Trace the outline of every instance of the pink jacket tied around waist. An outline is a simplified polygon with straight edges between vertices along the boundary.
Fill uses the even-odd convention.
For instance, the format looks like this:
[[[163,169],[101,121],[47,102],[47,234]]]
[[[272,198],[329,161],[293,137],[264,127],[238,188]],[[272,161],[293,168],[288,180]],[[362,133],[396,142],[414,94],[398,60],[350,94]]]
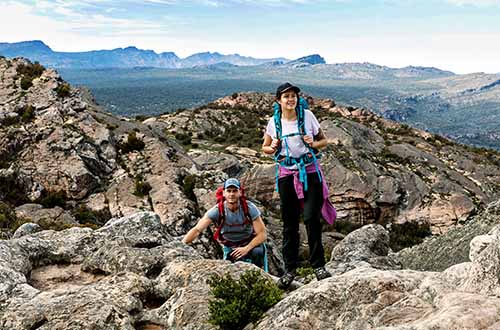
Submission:
[[[323,201],[321,212],[323,217],[328,224],[333,224],[336,218],[336,210],[328,198],[329,194],[328,187],[319,163],[317,163],[318,169],[320,173],[322,179],[322,183]],[[301,202],[303,208],[304,190],[303,185],[300,181],[299,174],[299,170],[291,170],[281,166],[279,166],[279,178],[285,177],[293,174],[294,188],[298,198]],[[306,173],[316,173],[316,168],[314,162],[306,167]]]

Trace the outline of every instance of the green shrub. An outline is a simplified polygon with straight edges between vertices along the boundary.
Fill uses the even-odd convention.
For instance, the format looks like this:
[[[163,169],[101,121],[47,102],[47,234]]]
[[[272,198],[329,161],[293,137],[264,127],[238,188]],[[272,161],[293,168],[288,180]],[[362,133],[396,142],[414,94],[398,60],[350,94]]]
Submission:
[[[57,206],[64,208],[66,207],[66,202],[68,198],[65,191],[47,191],[40,199],[39,197],[38,203],[42,205],[46,208],[53,208]]]
[[[127,141],[123,143],[118,145],[118,146],[122,153],[128,153],[134,151],[140,151],[144,149],[145,145],[145,144],[142,140],[138,138],[135,131],[133,131],[128,134]]]
[[[30,63],[26,65],[22,64],[18,65],[16,69],[17,74],[31,77],[35,78],[40,77],[45,69],[39,62],[33,62],[35,63]]]
[[[92,228],[96,227],[100,227],[106,223],[111,217],[109,209],[105,209],[101,211],[94,211],[88,208],[84,205],[81,205],[72,210],[72,214],[79,223],[83,226],[91,227]]]
[[[190,145],[192,142],[191,136],[188,134],[180,133],[176,133],[175,135],[175,139],[181,142],[181,144],[186,145]]]
[[[147,119],[151,117],[147,115],[136,115],[135,118],[136,121],[142,122]]]
[[[296,272],[297,276],[303,279],[303,283],[307,283],[306,284],[310,282],[314,279],[314,269],[310,266],[304,266],[306,267],[301,267],[297,268]]]
[[[234,280],[228,273],[225,276],[213,275],[207,281],[211,288],[211,293],[215,299],[209,300],[209,309],[210,317],[208,321],[212,324],[218,326],[223,330],[234,330],[243,329],[246,324],[256,322],[265,312],[282,298],[282,292],[273,281],[266,278],[261,275],[260,271],[254,270],[243,273],[239,280]]]
[[[16,176],[8,177],[0,177],[0,199],[4,202],[14,206],[19,206],[29,201],[24,191],[23,187],[19,183]],[[8,158],[4,161],[8,163],[12,160]]]
[[[18,65],[16,69],[17,75],[21,77],[21,87],[24,91],[25,90],[29,89],[32,85],[32,81],[36,78],[41,76],[41,75],[45,69],[44,67],[37,62],[33,64],[30,63],[26,65],[22,64]]]
[[[61,83],[61,84],[57,86],[56,91],[57,95],[62,98],[69,96],[70,94],[71,87],[70,86],[68,83]]]
[[[118,125],[114,125],[114,124],[107,123],[106,126],[107,129],[112,131],[118,128]]]
[[[22,76],[20,84],[22,89],[24,90],[28,90],[33,85],[32,82],[32,78],[30,77]]]
[[[25,220],[18,218],[17,217],[14,211],[8,204],[1,202],[0,203],[0,228],[3,229],[7,229],[7,231],[14,231],[21,225],[26,222]]]
[[[27,123],[32,121],[35,117],[35,112],[34,108],[30,105],[27,105],[17,111],[20,117],[22,122]]]
[[[59,221],[55,221],[51,219],[45,218],[41,218],[37,220],[37,224],[44,230],[51,230],[60,231],[74,227],[78,226],[77,225],[65,223]]]
[[[431,234],[430,224],[426,222],[427,223],[420,224],[416,222],[406,222],[401,224],[391,224],[389,232],[390,238],[390,246],[393,251],[398,251],[404,248],[412,246],[418,244],[422,243],[425,237],[430,236]]]
[[[143,197],[149,194],[149,193],[152,189],[151,185],[142,178],[143,177],[137,176],[135,179],[135,188],[134,195],[138,196],[139,197]]]

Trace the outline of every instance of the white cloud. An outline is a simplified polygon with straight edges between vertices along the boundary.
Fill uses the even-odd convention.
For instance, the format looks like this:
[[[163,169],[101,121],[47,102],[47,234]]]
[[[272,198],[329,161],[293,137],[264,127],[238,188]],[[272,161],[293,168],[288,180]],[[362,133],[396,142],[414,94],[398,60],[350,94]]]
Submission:
[[[44,2],[40,4],[43,8],[48,8],[52,5],[51,11],[59,15],[50,17],[39,15],[37,11],[41,8],[20,3],[8,2],[0,4],[0,20],[3,26],[17,27],[10,30],[8,34],[2,35],[2,42],[15,42],[38,39],[43,41],[56,51],[83,51],[95,49],[106,49],[122,47],[133,45],[140,47],[146,46],[150,49],[157,49],[152,40],[156,40],[156,45],[163,43],[168,37],[177,21],[176,19],[169,20],[165,19],[160,22],[136,19],[126,19],[113,17],[105,14],[84,14],[58,4]]]
[[[467,6],[467,5],[479,7],[498,6],[500,6],[500,0],[446,0],[448,3],[460,6]]]

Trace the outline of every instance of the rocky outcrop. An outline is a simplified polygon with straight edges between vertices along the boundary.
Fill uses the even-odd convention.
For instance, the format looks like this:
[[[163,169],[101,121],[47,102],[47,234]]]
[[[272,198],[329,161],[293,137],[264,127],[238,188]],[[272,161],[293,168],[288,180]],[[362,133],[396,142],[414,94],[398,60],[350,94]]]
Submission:
[[[334,259],[326,265],[336,276],[319,282],[315,281],[294,291],[268,311],[263,319],[256,324],[247,326],[247,329],[290,329],[294,328],[309,329],[431,329],[494,329],[500,324],[498,291],[500,283],[496,275],[498,262],[498,226],[491,232],[487,239],[479,237],[475,239],[483,242],[482,249],[476,250],[470,262],[452,266],[441,273],[391,269],[385,237],[383,227],[366,226],[347,236],[343,242],[336,247]],[[376,259],[385,259],[384,267],[378,267]]]
[[[436,271],[442,271],[453,265],[470,261],[468,256],[478,254],[470,249],[474,246],[483,246],[474,237],[483,237],[494,227],[500,224],[500,201],[496,201],[488,205],[486,209],[473,217],[471,220],[462,226],[458,226],[449,230],[446,234],[440,236],[430,237],[420,244],[400,251],[398,253],[398,258],[405,268],[409,268],[417,270]]]
[[[59,329],[136,329],[140,328],[215,329],[207,321],[209,317],[208,302],[211,298],[209,285],[206,280],[213,274],[228,274],[237,279],[246,271],[257,267],[246,263],[204,259],[198,252],[180,242],[180,238],[171,236],[155,213],[145,212],[111,220],[100,229],[72,228],[61,231],[43,231],[0,242],[0,329],[32,329],[36,328]],[[486,235],[476,237],[471,245],[470,261],[450,267],[443,272],[430,272],[398,269],[388,246],[388,234],[381,225],[367,225],[349,234],[332,252],[332,260],[325,265],[335,276],[319,282],[315,280],[288,293],[255,324],[249,324],[245,329],[293,329],[494,329],[500,322],[500,281],[496,275],[500,261],[500,230],[498,225]]]
[[[400,269],[401,265],[393,258],[389,256],[391,250],[389,246],[389,236],[387,231],[380,225],[367,225],[354,231],[348,235],[338,244],[333,249],[329,266],[334,271],[343,273],[349,270],[366,266],[378,269]]]
[[[0,59],[0,200],[15,208],[17,217],[26,221],[39,222],[44,218],[44,228],[60,228],[65,225],[82,225],[101,226],[108,218],[130,215],[142,210],[150,210],[156,212],[171,233],[179,235],[185,232],[198,217],[197,206],[183,193],[182,180],[192,163],[172,146],[162,130],[156,131],[138,122],[113,116],[102,111],[86,90],[73,88],[63,81],[57,72],[19,58],[12,60]],[[8,237],[14,228],[6,228]]]
[[[58,232],[46,231],[6,241],[0,241],[0,329],[33,329],[37,328],[58,329],[128,329],[147,328],[154,325],[168,328],[197,329],[213,329],[207,324],[209,288],[205,281],[209,275],[230,273],[236,278],[247,269],[257,269],[253,265],[215,260],[204,260],[198,253],[167,233],[158,216],[153,213],[144,212],[109,221],[104,227],[94,231],[88,228],[73,228]]]

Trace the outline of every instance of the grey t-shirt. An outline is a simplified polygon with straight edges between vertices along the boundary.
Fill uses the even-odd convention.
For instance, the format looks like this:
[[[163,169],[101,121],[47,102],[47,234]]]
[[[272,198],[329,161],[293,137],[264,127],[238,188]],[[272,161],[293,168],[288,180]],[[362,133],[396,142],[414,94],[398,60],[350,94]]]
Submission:
[[[226,202],[224,202],[225,216],[225,220],[224,225],[221,230],[221,234],[225,239],[230,241],[235,242],[241,241],[251,236],[253,229],[253,224],[247,224],[240,226],[234,226],[239,224],[243,224],[245,220],[245,217],[243,209],[240,204],[239,208],[235,213],[226,207]],[[253,221],[262,214],[252,202],[247,201],[248,205],[249,213],[251,220]],[[219,211],[217,205],[216,205],[209,210],[208,209],[207,216],[213,221],[211,222],[217,223],[219,216]]]

